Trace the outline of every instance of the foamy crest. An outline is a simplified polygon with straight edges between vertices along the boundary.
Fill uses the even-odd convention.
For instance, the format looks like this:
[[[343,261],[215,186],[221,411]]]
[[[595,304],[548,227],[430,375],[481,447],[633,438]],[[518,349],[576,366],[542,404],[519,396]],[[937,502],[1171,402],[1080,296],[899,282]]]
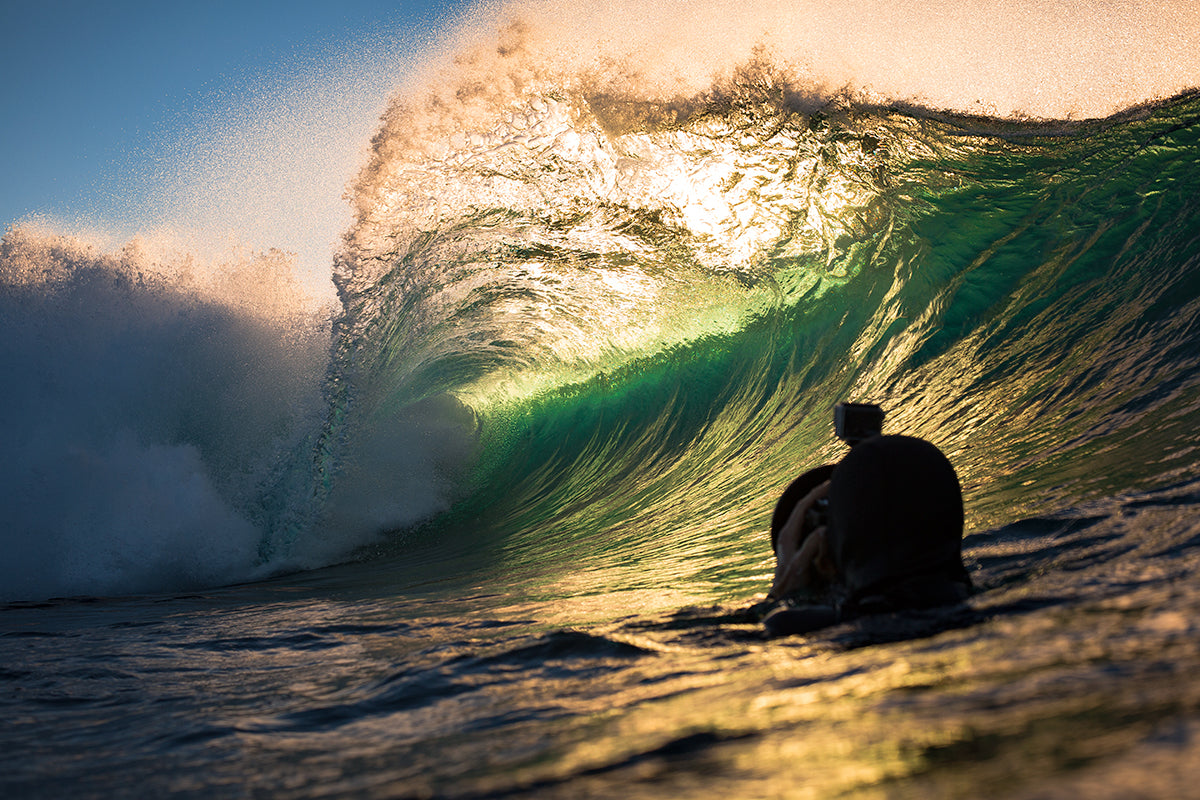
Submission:
[[[536,170],[517,173],[505,163],[508,152],[535,153],[551,162],[560,155],[583,162],[620,161],[625,152],[606,153],[624,133],[677,128],[748,96],[788,111],[812,112],[844,102],[901,103],[990,116],[1054,118],[1095,117],[1177,94],[1200,83],[1200,7],[1183,1],[1075,3],[991,0],[952,4],[855,0],[727,2],[723,0],[616,3],[587,0],[572,4],[521,0],[479,7],[444,43],[444,59],[431,61],[423,76],[397,97],[385,113],[370,156],[351,192],[356,218],[334,272],[343,289],[352,294],[373,283],[414,237],[435,230],[476,199],[448,192],[443,176],[475,170],[485,177],[496,206],[537,204],[541,190],[521,187]],[[614,182],[608,169],[592,194],[609,199]],[[701,182],[689,173],[675,183],[681,191]],[[591,141],[603,158],[577,152]],[[494,187],[506,181],[511,197],[500,197]]]

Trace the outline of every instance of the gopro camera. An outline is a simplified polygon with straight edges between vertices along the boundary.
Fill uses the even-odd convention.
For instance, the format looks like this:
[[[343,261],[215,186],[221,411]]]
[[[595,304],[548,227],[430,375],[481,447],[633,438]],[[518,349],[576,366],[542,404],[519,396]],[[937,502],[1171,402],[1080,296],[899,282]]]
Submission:
[[[880,434],[885,413],[879,405],[872,404],[842,402],[835,406],[834,413],[835,434],[851,447],[861,442]],[[810,532],[827,524],[828,498],[821,498],[815,502],[806,514],[804,530]]]
[[[865,440],[880,434],[885,413],[880,406],[873,404],[843,402],[838,404],[834,410],[835,434],[851,447]]]

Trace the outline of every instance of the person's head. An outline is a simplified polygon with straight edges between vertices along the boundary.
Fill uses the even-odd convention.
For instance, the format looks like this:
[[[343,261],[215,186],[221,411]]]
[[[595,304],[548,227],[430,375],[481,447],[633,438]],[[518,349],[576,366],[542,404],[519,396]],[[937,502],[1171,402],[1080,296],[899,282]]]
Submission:
[[[834,469],[830,481],[828,542],[839,581],[852,595],[895,580],[926,574],[969,582],[960,554],[964,516],[961,489],[952,465],[937,448],[925,440],[904,436],[878,436],[856,445]]]

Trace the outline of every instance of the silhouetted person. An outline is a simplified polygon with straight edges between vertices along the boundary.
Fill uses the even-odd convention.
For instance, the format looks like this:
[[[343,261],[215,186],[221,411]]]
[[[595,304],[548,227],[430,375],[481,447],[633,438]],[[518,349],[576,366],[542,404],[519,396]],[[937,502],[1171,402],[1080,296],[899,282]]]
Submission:
[[[951,464],[937,448],[924,440],[905,436],[875,436],[854,446],[839,464],[817,468],[801,476],[783,493],[772,520],[772,539],[777,559],[775,579],[768,600],[792,603],[767,616],[764,623],[771,636],[803,633],[866,614],[956,604],[970,596],[971,582],[962,561],[963,506],[960,485]],[[828,499],[824,525],[811,529],[811,512],[822,498]]]

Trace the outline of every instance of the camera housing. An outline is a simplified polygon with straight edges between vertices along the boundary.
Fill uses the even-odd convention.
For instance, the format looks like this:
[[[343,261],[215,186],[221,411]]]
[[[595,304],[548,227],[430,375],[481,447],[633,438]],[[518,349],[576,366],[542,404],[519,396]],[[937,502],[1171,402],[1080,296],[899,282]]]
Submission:
[[[843,402],[836,405],[834,411],[835,434],[851,447],[861,442],[880,434],[885,414],[884,410],[877,404]]]
[[[834,411],[835,434],[847,444],[852,447],[881,433],[885,412],[880,406],[875,404],[842,402],[836,405]],[[805,516],[804,531],[810,532],[827,524],[828,498],[821,498],[814,503]]]

